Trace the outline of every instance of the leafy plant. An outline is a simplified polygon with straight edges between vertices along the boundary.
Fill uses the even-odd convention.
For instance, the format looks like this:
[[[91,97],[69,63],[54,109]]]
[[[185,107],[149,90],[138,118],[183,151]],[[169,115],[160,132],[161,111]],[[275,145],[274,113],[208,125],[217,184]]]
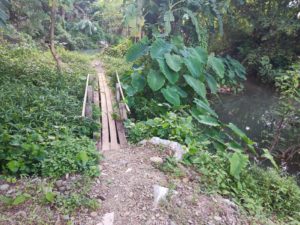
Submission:
[[[156,38],[149,46],[148,41],[143,40],[132,46],[127,53],[126,57],[128,61],[135,61],[140,57],[149,55],[151,59],[148,58],[147,63],[144,70],[134,71],[131,76],[132,81],[130,86],[125,89],[131,92],[129,96],[133,96],[144,90],[144,84],[140,87],[140,83],[147,75],[147,81],[148,85],[152,91],[156,92],[160,91],[167,102],[175,106],[179,106],[184,102],[188,103],[189,99],[193,98],[194,94],[191,90],[203,99],[206,99],[206,83],[213,93],[217,93],[217,81],[221,81],[224,80],[225,72],[231,80],[245,79],[245,70],[242,65],[235,60],[229,57],[223,60],[211,54],[209,56],[205,49],[198,47],[194,48],[190,47],[186,47],[182,44],[180,48],[171,43],[161,38]],[[225,69],[224,61],[226,64],[226,70]]]

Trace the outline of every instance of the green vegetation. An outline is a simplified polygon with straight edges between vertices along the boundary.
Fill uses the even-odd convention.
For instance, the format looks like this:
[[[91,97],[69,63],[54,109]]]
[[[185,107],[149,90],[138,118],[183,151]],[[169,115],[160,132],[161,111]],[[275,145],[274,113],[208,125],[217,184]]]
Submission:
[[[88,139],[97,128],[96,124],[80,117],[86,75],[89,71],[87,65],[88,61],[85,57],[63,51],[61,53],[66,68],[62,74],[58,74],[50,54],[39,50],[21,47],[13,48],[10,44],[3,43],[0,48],[1,55],[0,64],[1,91],[0,98],[2,103],[0,121],[0,151],[1,173],[8,174],[37,174],[47,176],[60,176],[68,173],[89,171],[90,175],[96,175],[98,158],[93,142]]]
[[[0,154],[0,173],[7,178],[34,175],[57,179],[63,175],[81,173],[91,177],[99,174],[98,165],[100,157],[91,138],[98,136],[100,111],[97,106],[92,107],[93,119],[80,118],[80,114],[86,77],[88,73],[92,74],[89,63],[94,57],[101,58],[113,88],[116,82],[115,71],[119,73],[125,96],[125,101],[131,109],[130,119],[125,123],[130,141],[134,143],[154,136],[179,142],[188,151],[182,163],[168,157],[160,169],[180,177],[182,164],[196,171],[201,188],[205,193],[217,193],[233,200],[248,213],[274,218],[281,223],[300,224],[300,190],[295,179],[282,169],[293,164],[299,174],[300,133],[300,64],[299,60],[300,48],[300,26],[299,1],[283,0],[258,1],[246,0],[235,1],[231,0],[154,0],[150,1],[136,0],[87,0],[50,0],[27,0],[13,1],[5,0],[0,3]],[[257,78],[259,83],[274,90],[274,95],[278,95],[277,104],[260,116],[265,116],[270,111],[272,115],[262,140],[257,144],[247,136],[246,128],[236,126],[232,121],[224,122],[213,107],[212,101],[224,93],[230,95],[244,93],[246,79],[251,76]],[[50,188],[41,195],[46,204],[54,205],[64,213],[69,213],[84,205],[95,208],[95,201],[87,197],[88,191],[75,192],[67,196],[59,196]],[[32,194],[25,191],[13,197],[1,196],[0,200],[8,206],[14,206],[25,203],[32,198]],[[84,50],[97,51],[92,57],[73,50]],[[112,117],[119,118],[115,112]]]

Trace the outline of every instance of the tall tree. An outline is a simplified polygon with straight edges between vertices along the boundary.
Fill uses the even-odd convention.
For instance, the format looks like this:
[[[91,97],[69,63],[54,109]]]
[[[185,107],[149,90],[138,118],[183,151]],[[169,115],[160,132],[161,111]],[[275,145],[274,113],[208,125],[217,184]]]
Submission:
[[[57,0],[53,0],[50,2],[51,12],[50,30],[50,45],[49,43],[50,50],[56,63],[58,71],[61,72],[62,66],[62,62],[60,56],[57,54],[55,46],[55,26],[56,22],[57,4]]]

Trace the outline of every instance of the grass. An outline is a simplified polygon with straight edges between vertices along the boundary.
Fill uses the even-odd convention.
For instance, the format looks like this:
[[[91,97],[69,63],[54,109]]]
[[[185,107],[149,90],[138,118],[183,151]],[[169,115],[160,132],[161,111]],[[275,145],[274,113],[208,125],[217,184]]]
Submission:
[[[77,176],[71,176],[68,180],[64,180],[65,184],[64,187],[68,187],[66,191],[59,191],[55,183],[56,180],[50,179],[42,179],[38,177],[26,178],[20,179],[14,183],[10,183],[10,190],[14,190],[10,194],[6,194],[4,198],[10,198],[14,199],[19,195],[30,196],[25,200],[16,204],[7,203],[3,202],[4,196],[0,194],[0,208],[1,212],[0,219],[0,224],[7,224],[12,221],[15,223],[26,224],[53,224],[59,219],[72,224],[76,220],[80,221],[81,218],[77,218],[77,215],[84,211],[93,211],[99,208],[100,205],[97,199],[90,197],[91,190],[93,183],[92,179],[87,176]],[[54,198],[49,198],[50,194],[49,193],[53,194]]]
[[[62,73],[58,73],[50,52],[28,47],[13,46],[6,43],[0,46],[0,87],[1,91],[0,96],[1,107],[0,112],[0,165],[0,174],[19,176],[23,174],[59,177],[67,173],[83,172],[92,175],[98,175],[97,166],[99,157],[92,140],[93,134],[100,126],[92,120],[85,119],[80,117],[86,77],[88,73],[94,73],[90,70],[89,57],[59,49],[64,64]]]

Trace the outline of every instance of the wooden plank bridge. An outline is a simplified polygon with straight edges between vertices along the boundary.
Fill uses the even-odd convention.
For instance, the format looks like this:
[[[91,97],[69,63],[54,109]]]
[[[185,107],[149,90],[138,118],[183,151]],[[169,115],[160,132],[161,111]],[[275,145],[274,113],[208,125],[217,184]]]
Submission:
[[[89,85],[89,77],[88,75],[85,96],[83,106],[83,116],[92,118],[92,105],[100,108],[101,115],[99,119],[101,126],[101,131],[99,131],[99,135],[95,135],[97,143],[97,148],[102,151],[115,150],[127,147],[127,142],[123,122],[127,117],[128,106],[121,101],[124,97],[120,81],[117,74],[116,95],[114,96],[108,84],[108,82],[103,69],[99,61],[95,61],[91,64],[95,69],[97,73],[96,77],[94,77],[94,86],[93,84],[95,90],[91,90],[93,86]]]

